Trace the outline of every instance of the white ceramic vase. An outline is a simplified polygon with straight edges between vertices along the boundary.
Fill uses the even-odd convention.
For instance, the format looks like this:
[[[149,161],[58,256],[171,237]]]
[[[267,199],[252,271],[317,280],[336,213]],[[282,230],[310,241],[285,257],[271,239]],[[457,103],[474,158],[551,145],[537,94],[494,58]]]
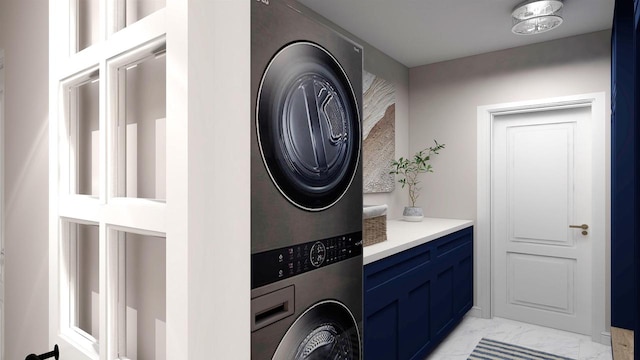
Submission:
[[[403,218],[405,221],[418,222],[422,221],[424,217],[423,214],[423,209],[420,207],[405,206],[403,213]]]

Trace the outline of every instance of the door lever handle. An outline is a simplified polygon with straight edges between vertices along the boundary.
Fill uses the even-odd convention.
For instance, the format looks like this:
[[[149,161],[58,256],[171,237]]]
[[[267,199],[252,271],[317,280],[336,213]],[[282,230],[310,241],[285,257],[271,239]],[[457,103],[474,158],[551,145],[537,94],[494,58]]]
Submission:
[[[583,224],[581,225],[569,225],[569,228],[573,228],[582,229],[582,230],[581,234],[585,236],[589,234],[588,233],[586,230],[589,228],[587,224]]]
[[[55,358],[55,360],[59,360],[59,349],[57,344],[56,344],[53,351],[43,354],[39,355],[31,354],[26,357],[25,360],[44,360],[46,359]]]
[[[583,224],[581,225],[569,225],[569,228],[576,228],[586,230],[589,228],[587,224]]]

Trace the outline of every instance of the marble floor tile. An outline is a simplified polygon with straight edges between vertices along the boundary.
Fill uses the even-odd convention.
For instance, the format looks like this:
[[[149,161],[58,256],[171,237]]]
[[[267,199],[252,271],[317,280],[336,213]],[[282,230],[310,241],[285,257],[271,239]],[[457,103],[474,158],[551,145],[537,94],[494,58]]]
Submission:
[[[578,360],[612,360],[612,351],[611,347],[601,344],[593,342],[588,339],[581,342],[579,355]]]
[[[466,316],[463,320],[453,331],[425,360],[466,360],[477,344],[483,337],[567,357],[578,360],[612,360],[611,347],[597,343],[592,342],[588,336],[562,331],[500,318],[486,319]]]

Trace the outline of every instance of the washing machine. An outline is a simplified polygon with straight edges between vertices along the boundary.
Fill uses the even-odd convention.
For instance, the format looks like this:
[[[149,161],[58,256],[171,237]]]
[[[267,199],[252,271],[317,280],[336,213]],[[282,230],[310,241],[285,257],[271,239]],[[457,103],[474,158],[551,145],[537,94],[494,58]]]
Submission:
[[[252,359],[292,360],[297,359],[361,359],[362,325],[362,133],[362,47],[313,19],[306,8],[292,0],[251,0],[251,95],[252,99],[251,188],[251,329]]]

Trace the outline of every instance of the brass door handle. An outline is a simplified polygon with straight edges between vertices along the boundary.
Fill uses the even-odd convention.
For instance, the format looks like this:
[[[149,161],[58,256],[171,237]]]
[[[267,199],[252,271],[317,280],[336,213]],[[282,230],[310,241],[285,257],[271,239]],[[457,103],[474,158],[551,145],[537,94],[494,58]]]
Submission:
[[[582,235],[588,235],[588,232],[586,230],[589,228],[587,224],[583,224],[581,225],[569,225],[570,228],[573,228],[582,229]]]
[[[589,228],[587,224],[584,224],[580,225],[569,225],[570,228],[577,228],[581,229],[586,230]]]

